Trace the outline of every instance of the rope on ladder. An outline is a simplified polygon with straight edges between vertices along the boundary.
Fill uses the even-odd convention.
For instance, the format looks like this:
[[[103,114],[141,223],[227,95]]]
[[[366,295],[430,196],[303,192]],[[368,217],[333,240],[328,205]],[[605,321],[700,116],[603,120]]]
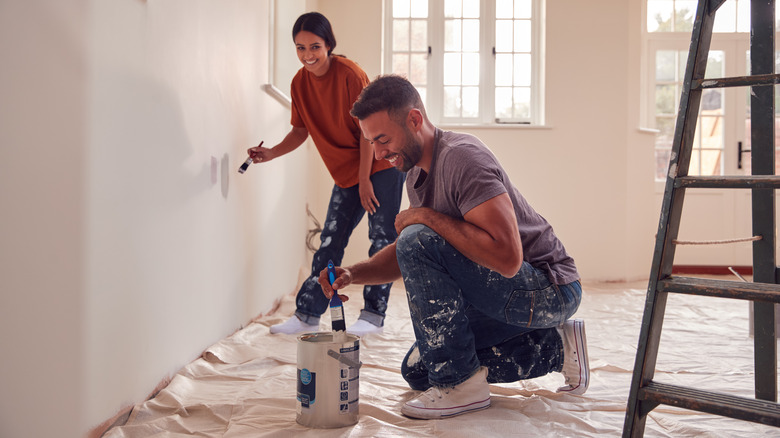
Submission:
[[[753,237],[732,239],[720,240],[698,241],[686,241],[673,239],[671,243],[678,245],[704,245],[727,244],[744,242],[757,241],[764,239],[762,236],[751,236]]]

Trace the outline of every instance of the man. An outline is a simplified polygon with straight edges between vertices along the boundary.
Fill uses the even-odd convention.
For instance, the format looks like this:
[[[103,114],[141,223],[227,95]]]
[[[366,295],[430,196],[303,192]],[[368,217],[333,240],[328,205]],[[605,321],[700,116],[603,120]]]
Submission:
[[[439,130],[428,119],[418,92],[406,79],[392,75],[380,77],[364,89],[350,113],[357,118],[364,136],[372,143],[376,159],[385,159],[407,174],[406,185],[411,207],[396,216],[397,240],[367,260],[346,268],[337,268],[338,277],[331,288],[324,270],[319,277],[326,297],[349,284],[383,284],[403,277],[416,339],[402,364],[402,374],[412,389],[425,391],[402,406],[402,413],[410,417],[426,419],[448,417],[486,408],[490,406],[489,383],[511,382],[561,371],[567,384],[558,390],[582,395],[588,387],[589,373],[583,320],[570,320],[582,298],[577,268],[546,220],[534,211],[511,182],[495,157],[475,136]]]

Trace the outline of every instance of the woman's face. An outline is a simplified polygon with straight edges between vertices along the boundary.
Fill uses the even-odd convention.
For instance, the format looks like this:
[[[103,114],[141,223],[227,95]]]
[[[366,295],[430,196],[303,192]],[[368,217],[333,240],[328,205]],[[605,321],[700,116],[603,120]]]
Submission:
[[[330,47],[327,46],[322,38],[308,31],[300,31],[294,38],[297,54],[299,59],[308,71],[317,76],[322,76],[328,71],[330,60],[328,54]]]

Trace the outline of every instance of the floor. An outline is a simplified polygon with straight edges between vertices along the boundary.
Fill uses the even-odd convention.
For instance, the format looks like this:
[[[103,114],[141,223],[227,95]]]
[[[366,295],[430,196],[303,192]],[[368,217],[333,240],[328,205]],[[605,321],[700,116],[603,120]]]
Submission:
[[[269,334],[268,326],[286,320],[294,310],[293,296],[285,296],[278,311],[259,320],[209,348],[202,357],[182,369],[155,398],[135,406],[126,424],[110,429],[104,437],[291,437],[473,437],[476,432],[481,437],[588,437],[621,436],[645,297],[646,282],[603,284],[585,284],[582,304],[576,316],[586,320],[592,381],[588,392],[582,396],[555,393],[564,380],[557,372],[537,379],[509,384],[491,385],[491,408],[444,420],[413,420],[400,415],[400,405],[414,395],[400,375],[400,362],[414,339],[403,288],[393,287],[384,334],[369,334],[360,340],[360,373],[359,418],[357,425],[336,429],[310,429],[296,423],[297,340],[295,336]],[[673,295],[669,297],[655,380],[753,397],[752,339],[749,335],[749,303],[717,298]],[[704,437],[779,436],[777,428],[661,406],[649,414],[645,437]],[[361,290],[353,286],[347,290],[352,299],[345,306],[348,323],[355,320],[362,305]],[[324,315],[322,330],[330,319]]]

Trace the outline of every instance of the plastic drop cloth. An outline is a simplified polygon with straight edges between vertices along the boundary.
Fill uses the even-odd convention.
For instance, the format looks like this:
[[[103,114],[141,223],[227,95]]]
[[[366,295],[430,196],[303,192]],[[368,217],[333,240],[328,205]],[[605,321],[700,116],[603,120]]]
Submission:
[[[448,437],[600,437],[621,435],[645,299],[646,282],[623,284],[585,284],[583,302],[576,316],[585,319],[592,379],[588,392],[582,396],[554,393],[564,380],[558,373],[522,382],[492,385],[490,409],[442,420],[414,420],[400,415],[400,406],[414,395],[400,375],[400,363],[414,339],[404,291],[398,281],[392,291],[384,333],[368,335],[361,339],[360,358],[364,366],[360,369],[359,424],[338,429],[309,429],[296,423],[296,393],[297,337],[290,335],[270,335],[268,326],[285,320],[294,312],[294,296],[285,296],[277,313],[262,318],[209,348],[202,357],[182,369],[154,399],[135,405],[126,424],[109,430],[104,436],[112,438],[197,436],[204,437]],[[749,334],[747,302],[719,298],[670,295],[668,302],[655,380],[753,397],[753,345]],[[780,436],[778,428],[679,409],[661,405],[648,415],[645,437],[713,437]],[[348,324],[355,321],[362,306],[362,288],[352,286],[346,290],[352,299],[344,305]],[[322,320],[321,329],[326,331],[329,320],[327,313]]]

